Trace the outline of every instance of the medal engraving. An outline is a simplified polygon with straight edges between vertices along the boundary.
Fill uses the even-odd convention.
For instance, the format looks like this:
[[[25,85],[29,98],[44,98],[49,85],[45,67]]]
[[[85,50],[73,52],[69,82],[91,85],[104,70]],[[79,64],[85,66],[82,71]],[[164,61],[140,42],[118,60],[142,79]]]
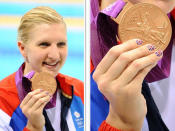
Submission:
[[[47,91],[51,94],[54,94],[56,90],[57,84],[55,79],[54,76],[53,77],[50,73],[44,72],[39,72],[41,73],[36,73],[32,79],[32,90],[38,89],[42,89]]]
[[[126,11],[126,12],[121,19],[118,30],[119,38],[122,42],[124,42],[130,39],[138,38],[144,41],[144,44],[151,44],[155,45],[156,49],[159,50],[159,49],[163,50],[168,46],[171,36],[172,30],[170,21],[168,17],[162,10],[155,6],[151,4],[144,3],[141,3],[134,5]]]

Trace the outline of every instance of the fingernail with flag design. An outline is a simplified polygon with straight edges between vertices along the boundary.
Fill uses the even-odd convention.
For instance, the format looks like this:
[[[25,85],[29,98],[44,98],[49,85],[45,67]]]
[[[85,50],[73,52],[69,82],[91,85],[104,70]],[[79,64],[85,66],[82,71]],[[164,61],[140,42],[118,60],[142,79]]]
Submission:
[[[136,40],[137,45],[140,45],[144,42],[142,40]]]

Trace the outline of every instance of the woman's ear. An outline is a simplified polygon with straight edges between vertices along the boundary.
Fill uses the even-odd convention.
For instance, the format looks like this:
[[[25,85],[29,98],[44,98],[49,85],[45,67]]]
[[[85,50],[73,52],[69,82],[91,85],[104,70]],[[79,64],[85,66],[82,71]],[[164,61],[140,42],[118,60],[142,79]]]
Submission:
[[[18,47],[20,51],[20,52],[24,58],[26,58],[25,47],[23,43],[18,41]]]

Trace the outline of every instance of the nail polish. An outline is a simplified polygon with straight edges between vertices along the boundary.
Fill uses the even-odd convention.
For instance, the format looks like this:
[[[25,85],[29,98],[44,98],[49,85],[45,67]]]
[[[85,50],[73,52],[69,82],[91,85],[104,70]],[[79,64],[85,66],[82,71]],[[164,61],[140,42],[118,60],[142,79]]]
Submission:
[[[137,45],[140,45],[144,42],[142,40],[136,40]]]
[[[156,56],[160,57],[161,55],[162,57],[163,52],[160,50],[159,50],[155,52]]]
[[[147,47],[149,51],[153,51],[155,48],[155,46],[153,45],[148,45]]]

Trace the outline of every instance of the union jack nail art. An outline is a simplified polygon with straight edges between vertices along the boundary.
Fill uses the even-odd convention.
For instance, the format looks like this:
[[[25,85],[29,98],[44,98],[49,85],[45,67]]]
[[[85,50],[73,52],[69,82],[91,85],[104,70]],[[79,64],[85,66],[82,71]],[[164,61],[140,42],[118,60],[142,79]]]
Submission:
[[[160,57],[161,55],[162,57],[163,52],[160,50],[159,50],[155,52],[156,56]]]
[[[155,48],[155,46],[153,45],[148,45],[147,47],[149,51],[153,51]]]
[[[142,40],[136,40],[137,45],[140,45],[144,42]]]

